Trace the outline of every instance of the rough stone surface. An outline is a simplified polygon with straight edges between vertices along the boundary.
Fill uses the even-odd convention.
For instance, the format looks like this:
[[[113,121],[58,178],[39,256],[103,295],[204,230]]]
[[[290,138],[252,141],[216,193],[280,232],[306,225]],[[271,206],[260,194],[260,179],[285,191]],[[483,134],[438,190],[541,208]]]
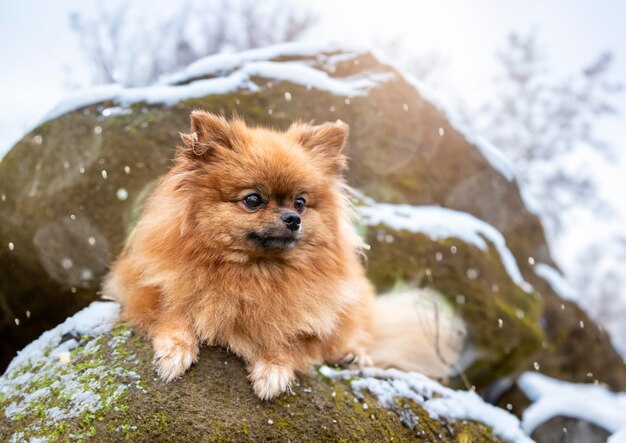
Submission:
[[[116,324],[110,332],[97,336],[73,336],[79,343],[64,363],[55,362],[49,358],[38,358],[25,365],[14,367],[0,378],[0,386],[12,383],[13,389],[0,395],[0,441],[27,441],[39,437],[43,441],[82,441],[117,442],[126,440],[142,442],[163,441],[403,441],[416,440],[446,442],[499,442],[488,427],[478,422],[459,420],[432,419],[423,408],[411,401],[398,401],[394,412],[379,406],[375,399],[367,393],[360,399],[354,395],[347,381],[332,380],[313,372],[307,376],[300,376],[292,394],[285,394],[270,402],[262,402],[252,393],[243,362],[233,355],[219,348],[203,348],[198,362],[181,378],[167,385],[156,379],[151,365],[152,351],[150,344],[123,324]],[[77,412],[68,417],[63,415],[69,402]],[[411,415],[412,429],[403,423],[402,418]],[[53,341],[45,353],[49,354],[58,344]]]

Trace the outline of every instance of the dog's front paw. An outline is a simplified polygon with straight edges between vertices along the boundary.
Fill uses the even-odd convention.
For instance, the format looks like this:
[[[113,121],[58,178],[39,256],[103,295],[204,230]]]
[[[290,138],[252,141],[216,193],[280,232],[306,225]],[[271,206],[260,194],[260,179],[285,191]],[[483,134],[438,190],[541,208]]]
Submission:
[[[360,349],[353,352],[348,353],[337,363],[343,367],[357,367],[360,369],[365,368],[363,367],[373,366],[373,361],[364,349]]]
[[[255,394],[262,400],[269,400],[290,389],[291,384],[294,380],[295,376],[293,369],[278,365],[261,361],[255,363],[252,367],[249,377],[252,382]]]
[[[154,363],[155,369],[161,379],[166,382],[169,382],[176,378],[181,376],[191,365],[197,361],[198,355],[198,347],[197,342],[194,338],[180,335],[172,336],[158,336],[153,339],[154,355]]]

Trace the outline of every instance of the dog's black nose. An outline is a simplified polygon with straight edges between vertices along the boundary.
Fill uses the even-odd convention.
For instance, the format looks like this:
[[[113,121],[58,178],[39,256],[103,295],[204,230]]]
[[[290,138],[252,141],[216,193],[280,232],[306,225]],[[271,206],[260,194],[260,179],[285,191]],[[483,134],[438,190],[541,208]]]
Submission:
[[[288,212],[280,216],[282,220],[289,230],[294,231],[298,230],[301,222],[301,219],[299,215],[293,212]]]

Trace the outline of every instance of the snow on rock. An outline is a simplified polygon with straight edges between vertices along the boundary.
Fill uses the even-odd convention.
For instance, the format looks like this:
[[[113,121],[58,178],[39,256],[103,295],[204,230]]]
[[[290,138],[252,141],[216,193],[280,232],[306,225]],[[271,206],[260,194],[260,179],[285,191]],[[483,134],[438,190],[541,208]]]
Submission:
[[[13,434],[10,441],[22,441],[27,437],[45,442],[63,426],[63,421],[72,418],[82,418],[87,423],[97,417],[100,411],[105,411],[118,401],[131,383],[137,385],[139,376],[135,372],[122,369],[114,363],[137,357],[118,351],[130,335],[130,330],[122,329],[116,334],[109,336],[119,316],[119,304],[111,302],[95,302],[53,329],[46,332],[18,353],[0,379],[0,404],[4,406],[0,411],[8,420],[19,421],[28,416],[34,417],[25,428]],[[104,348],[108,349],[106,359],[102,354]],[[79,348],[79,352],[75,356],[71,351]],[[87,426],[85,432],[90,432]]]
[[[121,94],[124,89],[121,85],[112,84],[100,85],[96,86],[70,94],[49,111],[37,125],[40,125],[59,116],[90,105],[107,100],[111,100]]]
[[[84,335],[97,336],[109,332],[119,317],[120,306],[116,303],[108,302],[94,302],[86,308],[80,311],[53,329],[46,332],[19,352],[9,365],[3,377],[20,367],[27,365],[46,357],[47,352],[52,357],[57,357],[62,352],[68,352],[79,344],[73,339],[60,344],[62,338],[66,333],[73,336]]]
[[[515,180],[515,169],[510,159],[499,149],[482,136],[479,135],[465,124],[459,114],[434,91],[427,85],[389,59],[383,54],[377,51],[373,51],[374,56],[380,61],[392,67],[399,72],[405,80],[413,86],[422,97],[436,107],[448,120],[453,127],[470,143],[475,145],[490,164],[494,168],[509,181]]]
[[[296,56],[314,56],[324,52],[329,53],[341,51],[342,49],[339,45],[329,42],[318,43],[308,42],[290,42],[234,53],[225,53],[208,56],[196,61],[180,72],[164,76],[159,83],[164,84],[173,84],[183,82],[195,78],[212,74],[218,74],[234,70],[243,64],[254,61],[275,59],[279,57]]]
[[[580,298],[578,292],[567,282],[562,274],[554,268],[544,263],[538,263],[534,269],[536,274],[547,282],[551,287],[562,299],[577,302]]]
[[[529,435],[539,426],[554,417],[561,416],[575,418],[589,422],[605,429],[614,435],[607,441],[612,442],[625,441],[626,433],[626,393],[615,393],[600,385],[571,383],[551,378],[540,373],[526,372],[517,381],[518,385],[527,397],[533,402],[524,412],[522,422],[523,428]]]
[[[515,180],[515,170],[510,160],[507,156],[484,137],[477,134],[463,123],[461,118],[457,114],[452,107],[446,104],[425,84],[407,73],[403,72],[403,76],[408,80],[425,99],[434,105],[448,120],[453,127],[470,143],[475,145],[492,167],[496,170],[509,181]]]
[[[365,223],[371,226],[379,224],[385,224],[397,230],[406,230],[422,233],[433,239],[458,238],[483,250],[487,250],[489,246],[486,239],[495,247],[499,254],[502,262],[512,280],[526,292],[532,292],[532,286],[524,280],[514,256],[507,246],[504,236],[494,227],[468,213],[436,206],[414,206],[402,204],[374,203],[368,206],[363,206],[358,208],[364,218]]]
[[[167,77],[158,84],[146,87],[126,88],[119,85],[105,85],[85,90],[72,95],[61,102],[46,115],[41,123],[77,109],[105,101],[111,101],[115,104],[124,107],[139,103],[172,105],[183,100],[215,94],[223,94],[243,89],[255,91],[260,88],[252,80],[253,76],[286,81],[330,92],[337,95],[350,97],[364,94],[370,89],[393,78],[393,73],[369,73],[365,75],[346,78],[334,78],[304,62],[274,62],[266,59],[297,54],[302,55],[318,54],[329,49],[328,46],[314,46],[298,44],[287,44],[233,54],[220,54],[208,57],[191,65],[181,73]],[[225,75],[210,78],[200,79],[181,85],[175,83],[203,76],[211,75],[218,72]]]
[[[523,431],[517,418],[513,415],[502,409],[486,403],[474,391],[456,391],[445,387],[421,374],[413,372],[404,372],[393,369],[384,370],[375,368],[369,368],[358,371],[352,370],[336,370],[323,365],[320,369],[321,374],[329,378],[351,379],[350,384],[352,390],[359,398],[367,390],[376,397],[378,402],[384,407],[397,412],[405,424],[412,429],[419,418],[405,409],[401,409],[397,400],[405,399],[413,401],[424,408],[433,419],[473,420],[481,422],[491,427],[495,435],[506,441],[518,443],[527,443],[532,441]]]

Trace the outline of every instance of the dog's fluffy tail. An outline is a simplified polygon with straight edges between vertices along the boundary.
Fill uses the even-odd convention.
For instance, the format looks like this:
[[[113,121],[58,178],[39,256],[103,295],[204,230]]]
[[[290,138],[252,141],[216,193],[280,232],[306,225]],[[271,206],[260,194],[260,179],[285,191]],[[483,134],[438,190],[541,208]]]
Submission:
[[[384,368],[391,367],[407,371],[417,371],[434,378],[441,378],[457,374],[460,370],[459,363],[466,336],[466,330],[462,319],[456,315],[448,303],[436,291],[420,289],[394,293],[377,297],[375,307],[375,316],[372,347],[368,350],[375,366]]]

